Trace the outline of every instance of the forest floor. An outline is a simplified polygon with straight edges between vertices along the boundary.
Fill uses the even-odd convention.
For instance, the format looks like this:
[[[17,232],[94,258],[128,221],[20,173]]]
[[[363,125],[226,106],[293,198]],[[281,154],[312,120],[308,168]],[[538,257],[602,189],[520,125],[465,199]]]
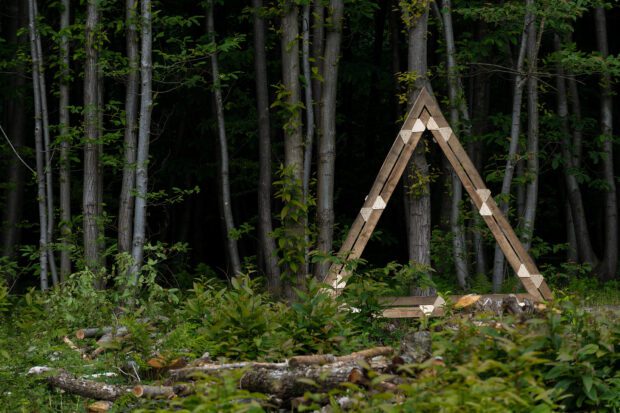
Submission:
[[[375,317],[377,309],[368,301],[360,313],[348,313],[330,297],[309,294],[292,307],[271,300],[247,279],[241,279],[226,287],[198,283],[182,296],[158,289],[149,291],[130,313],[117,305],[120,298],[111,293],[91,290],[83,285],[43,295],[32,291],[11,304],[0,327],[0,411],[13,412],[156,411],[160,412],[227,411],[410,411],[433,412],[490,411],[543,412],[560,411],[618,411],[620,404],[620,309],[615,289],[591,291],[581,297],[559,295],[544,311],[528,314],[513,314],[448,310],[446,317],[395,321]],[[317,365],[290,364],[298,355],[333,354]],[[83,392],[91,384],[104,383],[117,394]],[[429,344],[409,346],[408,336],[428,333]],[[113,327],[107,339],[100,331],[80,331],[86,327]],[[379,352],[374,357],[347,356],[364,349]],[[198,376],[177,373],[195,367],[204,368]],[[223,368],[222,363],[236,363],[237,368]],[[422,350],[423,357],[411,356],[412,351]],[[136,387],[142,388],[142,397],[136,397]]]

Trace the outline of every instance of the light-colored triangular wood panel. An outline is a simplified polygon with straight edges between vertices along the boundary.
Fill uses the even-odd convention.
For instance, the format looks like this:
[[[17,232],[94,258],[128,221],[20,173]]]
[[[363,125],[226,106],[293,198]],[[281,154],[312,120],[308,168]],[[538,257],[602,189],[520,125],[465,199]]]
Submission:
[[[432,134],[455,171],[480,214],[496,239],[508,262],[517,274],[528,293],[535,299],[552,299],[552,294],[530,255],[525,249],[507,220],[495,202],[483,180],[443,115],[436,101],[426,88],[422,88],[392,146],[367,197],[340,250],[340,256],[349,259],[360,257],[415,149],[424,130],[429,130]],[[342,265],[333,265],[325,281],[334,288],[337,295],[346,284],[344,278],[346,274]],[[433,313],[433,308],[424,308],[424,313]]]

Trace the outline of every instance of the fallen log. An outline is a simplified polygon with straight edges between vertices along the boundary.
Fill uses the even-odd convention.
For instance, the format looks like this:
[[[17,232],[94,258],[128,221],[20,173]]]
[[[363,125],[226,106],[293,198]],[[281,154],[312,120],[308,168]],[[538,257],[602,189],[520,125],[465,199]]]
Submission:
[[[96,338],[111,334],[115,332],[115,336],[116,335],[120,336],[128,334],[127,327],[123,326],[117,327],[108,326],[104,327],[90,328],[81,329],[77,330],[75,334],[76,338],[81,340],[87,338]]]
[[[30,369],[28,374],[40,375],[47,374],[44,378],[46,382],[52,386],[73,394],[97,400],[112,401],[131,391],[131,388],[79,378],[61,369],[56,369],[44,366],[38,366]]]
[[[285,369],[289,367],[287,362],[276,363],[262,362],[237,362],[235,363],[227,363],[221,364],[211,363],[193,367],[188,367],[172,370],[170,372],[171,378],[175,380],[193,377],[200,375],[207,375],[229,370],[242,369],[264,368],[265,369]]]
[[[114,331],[112,331],[103,335],[96,343],[98,347],[90,353],[90,358],[94,359],[100,354],[107,350],[115,341],[121,340],[128,335],[128,331],[126,327],[122,327]]]
[[[251,369],[244,373],[239,382],[239,387],[248,391],[269,394],[285,401],[301,395],[308,391],[315,392],[326,392],[344,383],[349,382],[354,378],[358,380],[359,370],[365,368],[354,362],[338,362],[326,365],[313,365],[275,369],[271,368],[257,367]],[[376,357],[368,362],[368,368],[378,372],[386,371],[390,363],[385,357]]]
[[[151,399],[160,398],[171,398],[176,395],[175,390],[172,386],[165,386],[143,385],[138,385],[132,388],[132,392],[136,397],[141,398],[147,398]]]
[[[322,365],[340,362],[348,362],[363,359],[369,359],[378,356],[388,356],[395,352],[392,347],[377,347],[363,350],[346,355],[337,357],[330,354],[308,355],[304,355],[291,357],[288,361],[289,367],[294,367],[306,365]]]

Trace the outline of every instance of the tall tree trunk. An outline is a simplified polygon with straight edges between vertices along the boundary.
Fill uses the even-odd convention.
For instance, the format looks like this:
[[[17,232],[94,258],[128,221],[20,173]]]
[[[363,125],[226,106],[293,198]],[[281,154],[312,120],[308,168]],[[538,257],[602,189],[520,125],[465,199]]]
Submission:
[[[338,66],[342,34],[342,23],[344,11],[344,0],[331,0],[329,4],[330,13],[326,23],[327,30],[324,63],[324,71],[323,98],[321,106],[321,119],[322,131],[319,141],[318,175],[317,196],[317,219],[318,227],[317,250],[322,254],[327,254],[331,252],[333,241],[334,211],[333,207],[334,201],[335,149],[336,131],[336,106],[338,71]],[[322,281],[326,275],[329,266],[329,262],[319,262],[315,267],[315,276]]]
[[[527,50],[528,38],[528,28],[533,19],[533,14],[529,8],[525,15],[524,27],[522,32],[517,62],[516,61],[514,84],[512,106],[512,117],[509,150],[507,156],[501,190],[499,197],[499,206],[503,214],[507,215],[509,204],[510,191],[517,162],[517,155],[519,147],[519,137],[521,129],[521,110],[524,84],[526,80],[523,75],[523,69]],[[496,242],[494,256],[494,263],[492,281],[494,293],[500,292],[503,283],[505,270],[504,266],[505,262],[505,256]]]
[[[557,112],[560,119],[560,129],[562,136],[562,155],[564,162],[564,174],[570,208],[570,218],[573,224],[575,240],[578,246],[578,250],[582,252],[581,260],[589,264],[594,268],[598,265],[598,259],[595,254],[592,245],[587,223],[587,219],[584,207],[580,188],[574,172],[575,167],[573,154],[571,152],[571,138],[569,130],[568,109],[568,101],[566,88],[565,73],[561,63],[556,66],[557,74],[556,78],[557,100]],[[554,37],[554,44],[556,51],[561,51],[561,42],[557,33]]]
[[[611,76],[608,72],[604,72],[601,81],[600,119],[601,127],[601,132],[604,138],[603,145],[603,174],[606,185],[605,204],[605,245],[603,258],[598,272],[602,280],[608,280],[616,277],[618,258],[618,232],[617,199],[614,171],[613,150],[613,101]],[[607,29],[605,11],[603,7],[595,7],[595,23],[597,46],[598,50],[603,58],[607,58],[609,54],[608,50]]]
[[[138,277],[143,264],[147,210],[148,178],[148,166],[151,120],[151,115],[153,103],[152,90],[152,35],[151,0],[141,0],[141,52],[140,69],[141,77],[140,112],[136,162],[136,190],[132,247],[132,266],[130,276],[130,285],[137,285]]]
[[[259,171],[258,194],[258,214],[259,218],[258,227],[261,254],[264,260],[268,291],[275,296],[281,293],[280,272],[277,261],[275,241],[270,235],[273,230],[272,224],[271,197],[272,182],[270,124],[265,38],[265,23],[260,14],[263,6],[263,0],[253,0],[254,15],[253,19],[254,29],[254,45],[258,123],[259,145]]]
[[[97,173],[98,177],[97,184],[97,216],[100,217],[98,221],[99,227],[99,233],[98,242],[100,265],[101,268],[106,268],[105,243],[105,227],[103,219],[104,215],[104,169],[103,167],[104,141],[103,137],[105,133],[104,122],[105,107],[104,102],[105,77],[100,67],[97,76],[97,105],[98,109],[97,116],[97,158],[98,162],[97,167]],[[106,280],[101,280],[101,288],[105,288],[104,281]]]
[[[137,22],[137,0],[126,0],[125,12],[126,30],[126,44],[128,64],[128,73],[126,83],[125,106],[126,121],[124,135],[124,158],[122,184],[120,196],[118,219],[118,249],[120,253],[131,253],[134,205],[135,200],[133,193],[135,185],[136,167],[136,150],[138,91],[140,78],[139,69],[139,60]]]
[[[284,129],[284,138],[285,166],[292,169],[293,178],[301,187],[303,179],[303,161],[304,153],[301,114],[300,109],[300,86],[299,77],[300,73],[299,62],[299,33],[298,20],[299,12],[298,7],[293,0],[286,0],[283,5],[281,45],[282,57],[283,85],[287,93],[286,105],[292,109]],[[297,270],[287,269],[289,279],[285,280],[284,289],[285,294],[289,300],[293,300],[296,295],[293,288],[302,286],[305,278],[305,265],[300,265]],[[300,243],[305,241],[305,225],[306,219],[302,218],[294,219],[289,218],[284,221],[284,229],[288,238],[294,238]],[[294,213],[288,216],[297,216],[300,214]]]
[[[473,163],[477,170],[481,171],[483,167],[483,143],[481,137],[488,132],[490,100],[490,74],[486,72],[478,72],[472,76],[471,81],[470,94],[472,114],[472,134],[475,138],[470,141],[467,146],[468,153],[471,158]],[[471,223],[472,235],[472,246],[474,251],[475,261],[475,274],[487,274],[487,256],[483,234],[483,230],[486,226],[474,205],[472,204],[473,219]],[[477,38],[481,40],[487,36],[488,32],[485,22],[480,22],[477,31]]]
[[[536,18],[536,14],[535,10],[527,11],[532,13],[532,18],[528,26],[527,47],[528,72],[527,85],[528,130],[527,137],[527,169],[528,182],[526,188],[526,197],[523,224],[523,232],[522,237],[524,246],[526,250],[530,248],[534,232],[535,222],[538,200],[539,168],[539,120],[538,97],[538,68],[537,64],[538,56],[538,42]],[[526,7],[533,10],[536,6],[534,0],[526,0]],[[540,32],[542,34],[543,28],[541,23]]]
[[[40,227],[39,244],[40,287],[43,292],[49,288],[48,266],[48,233],[47,226],[48,224],[47,213],[45,163],[43,129],[41,99],[40,78],[39,74],[40,68],[40,63],[37,45],[38,31],[36,24],[37,17],[35,0],[28,0],[29,12],[29,29],[32,63],[32,73],[35,114],[35,125],[34,129],[35,139],[37,191],[39,214],[39,223]]]
[[[400,44],[399,36],[401,29],[400,21],[401,21],[397,0],[391,0],[390,3],[389,19],[390,35],[391,61],[391,65],[393,85],[393,120],[396,124],[396,120],[400,118],[401,114],[401,108],[399,102],[398,96],[400,92],[397,73],[401,72],[401,63],[399,46]]]
[[[412,159],[409,163],[405,177],[406,214],[408,214],[408,245],[409,259],[417,264],[430,265],[431,207],[429,176],[429,166],[425,154],[425,145],[422,141],[414,151]],[[423,85],[430,89],[430,84],[427,77],[427,32],[429,3],[425,1],[418,5],[423,9],[419,17],[411,16],[407,11],[403,9],[403,18],[408,28],[408,71],[416,75],[415,85],[409,90],[408,106],[412,105]],[[431,289],[414,287],[411,292],[416,295],[430,295],[435,293]],[[415,183],[418,187],[415,193],[409,190]],[[424,182],[412,182],[412,178],[416,180],[420,179]]]
[[[226,230],[227,253],[233,273],[237,274],[241,273],[241,264],[238,251],[237,240],[231,235],[235,228],[232,209],[229,178],[229,169],[228,146],[225,127],[224,111],[217,56],[217,50],[211,57],[212,76],[216,110],[220,155],[220,169],[219,173],[221,206]],[[210,40],[215,44],[214,11],[214,1],[210,0],[207,18],[207,29]]]
[[[99,13],[98,12],[98,0],[87,0],[87,13],[85,27],[85,50],[86,60],[84,70],[84,169],[83,192],[83,214],[84,258],[86,267],[96,273],[100,272],[99,241],[99,221],[97,201],[98,175],[99,170],[98,149],[98,97],[97,84],[98,70],[97,31]]]
[[[443,0],[441,13],[443,18],[443,24],[446,46],[449,97],[450,101],[450,122],[453,128],[459,128],[465,137],[471,135],[469,114],[457,65],[451,10],[451,0]],[[453,239],[453,255],[458,283],[461,288],[467,288],[469,276],[467,261],[467,254],[463,226],[459,218],[459,210],[463,190],[461,182],[455,171],[450,167],[452,188],[450,222]],[[461,116],[464,121],[461,125]]]
[[[313,75],[311,79],[313,96],[314,117],[316,125],[315,130],[318,140],[319,136],[322,132],[320,106],[322,103],[322,80],[323,70],[324,48],[324,39],[325,35],[324,16],[325,13],[324,0],[313,0],[312,21],[312,39],[311,46],[312,62],[311,60],[312,70],[318,75]]]
[[[306,114],[306,131],[304,155],[303,192],[305,198],[307,199],[308,195],[312,161],[315,126],[313,100],[312,78],[310,64],[310,39],[311,21],[310,4],[303,5],[302,20],[302,62],[304,81],[304,95]]]
[[[53,181],[53,171],[51,158],[52,154],[51,145],[47,99],[47,92],[44,69],[42,49],[40,35],[35,27],[36,32],[35,43],[38,65],[39,63],[38,78],[38,84],[41,112],[43,131],[45,170],[46,190],[47,228],[47,245],[48,263],[53,285],[56,286],[59,281],[52,245],[53,241],[53,233],[55,225],[54,220]],[[34,8],[35,20],[38,15],[37,4],[35,0]]]
[[[61,141],[60,150],[60,172],[59,176],[60,190],[60,216],[61,224],[60,228],[61,236],[60,281],[64,282],[71,272],[70,247],[70,243],[72,231],[71,226],[71,201],[70,170],[70,128],[69,99],[70,75],[69,64],[69,45],[67,33],[69,29],[70,19],[70,0],[62,0],[62,9],[60,19],[60,54],[61,76],[59,88],[59,117]]]
[[[9,113],[8,118],[10,122],[8,129],[8,135],[17,154],[10,159],[7,174],[7,179],[10,184],[7,189],[6,202],[3,212],[2,225],[2,256],[13,257],[15,253],[15,248],[19,241],[20,228],[18,224],[21,218],[24,186],[24,167],[16,155],[21,153],[25,142],[25,123],[24,90],[26,75],[22,65],[18,65],[17,71],[12,80],[14,86],[17,92],[14,98],[8,102]],[[8,13],[10,17],[9,36],[9,43],[17,47],[24,42],[24,36],[17,36],[18,30],[27,18],[27,4],[23,4],[21,0],[16,0],[11,3]]]

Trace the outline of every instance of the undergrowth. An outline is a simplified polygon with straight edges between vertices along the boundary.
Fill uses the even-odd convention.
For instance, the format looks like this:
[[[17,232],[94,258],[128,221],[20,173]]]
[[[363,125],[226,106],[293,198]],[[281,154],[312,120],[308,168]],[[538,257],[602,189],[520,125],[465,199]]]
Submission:
[[[521,321],[508,317],[492,319],[484,315],[471,319],[453,313],[441,319],[392,322],[375,317],[382,308],[377,297],[398,292],[393,276],[400,277],[405,281],[426,276],[424,269],[394,266],[363,276],[353,276],[345,293],[337,300],[320,292],[322,285],[312,282],[299,295],[298,301],[289,306],[264,293],[259,280],[246,275],[234,278],[227,284],[212,278],[198,279],[189,291],[165,290],[148,277],[133,307],[127,306],[125,294],[98,290],[93,287],[93,275],[87,272],[76,273],[63,287],[44,294],[32,290],[21,296],[0,296],[0,412],[84,412],[87,400],[49,388],[41,379],[26,374],[31,367],[39,365],[62,368],[79,376],[113,373],[96,379],[126,385],[160,380],[147,363],[155,355],[163,360],[195,359],[207,352],[213,360],[254,360],[279,361],[297,354],[327,353],[342,354],[375,345],[397,345],[400,337],[408,331],[427,327],[432,333],[434,355],[443,357],[439,365],[432,360],[420,365],[405,366],[416,379],[400,384],[397,392],[382,391],[378,385],[382,378],[372,381],[369,389],[350,385],[335,388],[328,394],[306,394],[303,409],[312,410],[327,400],[334,412],[345,411],[341,400],[347,400],[348,411],[409,412],[503,411],[530,412],[567,411],[620,411],[620,325],[617,312],[603,309],[593,311],[584,302],[568,296],[557,300],[541,317]],[[239,371],[227,375],[206,378],[198,384],[200,391],[192,396],[169,401],[142,401],[127,395],[115,403],[114,411],[208,412],[233,411],[266,411],[270,404],[266,397],[237,389]],[[110,343],[105,352],[93,360],[85,360],[62,341],[64,336],[73,338],[77,328],[105,325],[128,328],[130,335],[126,340]],[[76,342],[82,347],[95,346],[94,338]]]

